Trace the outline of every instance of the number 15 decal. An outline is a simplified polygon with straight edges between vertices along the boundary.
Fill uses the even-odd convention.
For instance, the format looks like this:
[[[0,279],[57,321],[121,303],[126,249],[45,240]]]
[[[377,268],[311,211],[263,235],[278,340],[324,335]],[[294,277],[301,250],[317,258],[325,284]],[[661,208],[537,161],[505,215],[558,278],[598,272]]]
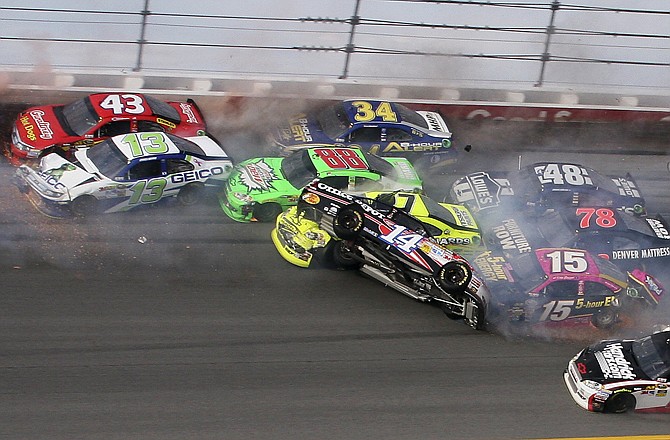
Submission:
[[[588,268],[588,264],[585,252],[574,250],[556,250],[545,255],[551,260],[551,273],[558,273],[567,272],[574,273],[584,273]]]

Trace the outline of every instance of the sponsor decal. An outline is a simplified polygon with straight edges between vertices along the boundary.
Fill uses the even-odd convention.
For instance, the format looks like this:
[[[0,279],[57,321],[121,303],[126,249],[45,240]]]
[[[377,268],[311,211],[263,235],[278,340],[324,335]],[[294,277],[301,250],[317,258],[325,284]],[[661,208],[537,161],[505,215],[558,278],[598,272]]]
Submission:
[[[594,353],[605,379],[619,379],[632,380],[636,379],[632,366],[628,360],[624,356],[622,344],[618,342],[607,344],[603,350]]]
[[[472,240],[470,238],[466,237],[448,237],[444,238],[435,238],[434,239],[438,244],[443,245],[468,245],[472,244]]]
[[[488,251],[474,258],[474,262],[477,266],[481,275],[487,280],[494,281],[512,281],[509,276],[508,271],[504,268],[505,262],[504,257],[496,256],[492,256],[490,251]]]
[[[657,237],[664,239],[670,239],[670,234],[667,229],[661,221],[657,219],[651,218],[645,218],[645,219],[655,233]]]
[[[63,163],[61,166],[47,170],[43,171],[38,171],[38,173],[46,182],[48,184],[52,186],[56,189],[65,189],[65,185],[63,185],[60,181],[64,173],[68,171],[73,171],[77,169],[76,166],[70,163]]]
[[[466,227],[473,228],[475,227],[474,222],[472,217],[467,210],[463,207],[456,205],[453,208],[453,213],[455,217],[460,225]]]
[[[261,159],[257,162],[249,164],[240,170],[240,179],[242,184],[246,186],[249,192],[254,190],[259,191],[268,191],[276,189],[272,186],[272,182],[278,179],[270,165],[269,165]]]
[[[485,172],[476,172],[465,177],[474,194],[478,207],[482,209],[498,206],[500,202],[498,195],[500,190],[500,185]]]
[[[186,103],[180,103],[180,108],[182,112],[187,118],[186,122],[191,123],[197,123],[199,122],[195,114],[191,105]]]
[[[644,258],[648,258],[661,257],[670,256],[670,247],[663,247],[661,248],[657,248],[643,249],[639,252],[641,252],[641,257]]]
[[[40,132],[40,138],[50,140],[48,139],[53,139],[53,132],[51,129],[50,123],[44,120],[43,117],[45,114],[45,112],[41,110],[34,110],[29,113],[32,117],[36,124]]]
[[[442,141],[438,142],[424,142],[418,143],[400,142],[402,143],[394,142],[389,142],[382,152],[386,153],[395,152],[403,152],[412,151],[416,152],[431,151],[436,151],[442,148]]]
[[[172,129],[176,128],[176,124],[173,123],[173,122],[166,120],[162,118],[156,118],[156,122],[171,129]]]
[[[289,122],[290,130],[294,141],[299,142],[312,142],[313,140],[308,125],[309,121],[306,117],[306,115],[302,114],[293,119]]]
[[[309,204],[316,205],[320,202],[320,198],[318,195],[311,193],[306,193],[302,195],[302,200]]]
[[[614,178],[612,179],[619,189],[620,195],[634,197],[640,198],[640,194],[634,183],[624,178]]]
[[[38,138],[37,137],[35,133],[35,127],[28,116],[22,116],[19,120],[23,127],[26,132],[26,136],[29,140],[34,141]]]
[[[637,259],[640,258],[640,254],[638,250],[614,250],[612,253],[612,259],[617,260],[633,259]]]
[[[514,219],[503,220],[503,224],[493,228],[493,231],[503,249],[508,250],[516,249],[520,253],[532,252],[532,249],[527,239]]]
[[[224,172],[223,167],[214,167],[209,169],[197,170],[180,173],[172,175],[170,177],[172,183],[184,183],[188,182],[205,180],[210,177],[223,174]]]

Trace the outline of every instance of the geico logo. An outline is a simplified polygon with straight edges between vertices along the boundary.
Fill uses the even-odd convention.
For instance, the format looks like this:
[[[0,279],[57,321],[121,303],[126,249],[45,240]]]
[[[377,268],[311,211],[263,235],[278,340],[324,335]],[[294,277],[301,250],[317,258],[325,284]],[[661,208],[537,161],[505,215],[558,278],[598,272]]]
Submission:
[[[353,196],[350,195],[330,186],[321,182],[318,182],[317,187],[317,189],[321,190],[326,192],[343,198],[350,201],[354,200]]]
[[[65,185],[59,182],[59,177],[55,177],[49,174],[42,172],[38,172],[39,175],[44,179],[47,184],[51,186],[55,189],[64,190],[66,189]]]
[[[212,167],[214,168],[192,171],[175,174],[170,176],[172,183],[180,183],[203,180],[213,176],[223,174],[223,167]]]

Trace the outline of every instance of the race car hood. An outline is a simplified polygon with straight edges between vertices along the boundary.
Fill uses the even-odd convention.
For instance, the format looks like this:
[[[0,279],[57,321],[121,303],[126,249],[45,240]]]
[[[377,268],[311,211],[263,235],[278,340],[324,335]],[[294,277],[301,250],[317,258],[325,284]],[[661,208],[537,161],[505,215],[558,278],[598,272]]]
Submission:
[[[88,172],[84,169],[67,160],[58,154],[53,153],[45,156],[41,159],[39,169],[39,174],[45,182],[51,186],[62,189],[67,188],[68,190],[77,186],[91,179],[97,177],[93,174]]]
[[[65,143],[70,141],[73,136],[60,122],[58,115],[63,106],[62,105],[52,106],[42,106],[30,108],[20,113],[15,122],[15,132],[18,136],[20,141],[34,149],[42,150],[56,143]]]
[[[600,383],[605,384],[630,380],[643,380],[648,378],[638,366],[632,354],[632,341],[626,340],[605,340],[592,345],[582,351],[575,360],[575,364],[581,375],[582,380],[592,380]]]
[[[508,173],[497,172],[474,172],[456,180],[452,186],[451,191],[452,198],[461,204],[466,204],[473,209],[480,210],[497,207],[501,204],[501,201],[504,197],[513,195],[508,181],[504,180]]]
[[[323,131],[319,123],[314,117],[310,117],[304,113],[300,113],[292,116],[284,123],[275,129],[272,134],[274,141],[281,146],[290,146],[306,144],[316,144],[321,143],[328,144],[334,140],[328,138]]]
[[[247,194],[254,198],[258,202],[266,197],[277,197],[286,194],[298,193],[300,191],[293,187],[284,177],[281,168],[281,164],[284,158],[269,158],[256,158],[247,160],[235,166],[228,180],[227,185],[230,192],[237,192]]]

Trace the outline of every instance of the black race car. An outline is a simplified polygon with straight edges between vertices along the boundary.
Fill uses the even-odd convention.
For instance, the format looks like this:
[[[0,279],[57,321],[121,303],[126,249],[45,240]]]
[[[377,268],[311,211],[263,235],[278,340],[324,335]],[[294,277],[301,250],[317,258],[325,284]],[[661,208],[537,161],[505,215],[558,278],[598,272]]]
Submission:
[[[616,339],[604,340],[591,345],[583,350],[570,361],[564,373],[564,380],[569,392],[577,404],[588,411],[621,413],[633,410],[644,412],[670,412],[670,395],[668,391],[670,384],[670,331],[663,331],[638,339]]]
[[[305,187],[298,201],[296,217],[311,237],[323,237],[319,241],[324,248],[323,257],[331,260],[338,266],[344,268],[356,268],[368,276],[416,300],[438,304],[449,317],[461,319],[477,330],[485,326],[486,312],[490,295],[485,285],[465,259],[431,238],[422,222],[402,210],[386,204],[379,200],[354,196],[316,180]],[[274,234],[273,239],[279,244],[280,254],[286,258],[289,253],[280,249],[295,249],[298,243],[304,243],[308,237],[299,237],[299,230],[290,236]],[[310,227],[304,222],[313,222],[315,227]]]
[[[488,213],[503,206],[516,211],[520,210],[532,214],[542,214],[548,210],[566,207],[591,206],[605,206],[617,209],[623,209],[638,215],[645,213],[645,202],[633,178],[628,174],[624,176],[605,176],[590,168],[578,164],[551,162],[538,162],[514,172],[477,172],[469,174],[455,181],[450,190],[451,202],[464,204],[474,212]]]
[[[664,272],[670,261],[670,227],[664,218],[659,215],[637,216],[631,213],[607,207],[582,206],[548,212],[541,216],[527,216],[520,213],[512,214],[500,211],[493,215],[488,216],[480,222],[484,243],[489,248],[503,251],[509,255],[525,253],[541,247],[566,247],[584,249],[595,255],[608,259],[626,272],[637,268],[660,274]]]

